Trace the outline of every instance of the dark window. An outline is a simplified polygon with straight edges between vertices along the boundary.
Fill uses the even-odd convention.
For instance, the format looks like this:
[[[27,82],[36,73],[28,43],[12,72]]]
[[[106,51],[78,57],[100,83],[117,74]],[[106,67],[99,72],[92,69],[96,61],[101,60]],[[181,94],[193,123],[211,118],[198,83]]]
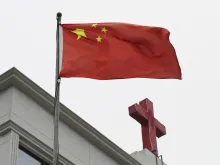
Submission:
[[[19,148],[18,154],[17,165],[50,165],[46,163],[40,159],[30,152],[25,149],[26,148],[20,147]]]

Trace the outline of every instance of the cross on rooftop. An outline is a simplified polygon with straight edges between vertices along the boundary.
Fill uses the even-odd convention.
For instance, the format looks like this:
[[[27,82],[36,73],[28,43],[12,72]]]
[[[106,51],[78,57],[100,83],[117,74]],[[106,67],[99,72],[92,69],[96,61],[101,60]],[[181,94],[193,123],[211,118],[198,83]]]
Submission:
[[[154,117],[153,103],[148,99],[147,98],[139,102],[139,104],[137,104],[137,103],[129,107],[129,115],[141,124],[142,128],[142,135],[143,145],[143,149],[147,148],[149,150],[157,156],[158,156],[158,152],[157,145],[156,137],[158,137],[158,138],[166,134],[166,129],[164,125],[162,124],[156,119]]]

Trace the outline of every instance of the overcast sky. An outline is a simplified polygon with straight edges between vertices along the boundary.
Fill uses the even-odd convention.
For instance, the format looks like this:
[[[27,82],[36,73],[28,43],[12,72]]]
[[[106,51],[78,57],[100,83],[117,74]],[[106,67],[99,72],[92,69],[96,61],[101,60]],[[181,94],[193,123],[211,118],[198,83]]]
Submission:
[[[163,155],[165,162],[169,165],[184,165],[195,164],[202,165],[215,164],[219,162],[220,139],[220,100],[220,64],[220,25],[219,17],[220,13],[218,0],[162,0],[158,1],[148,0],[137,0],[133,1],[123,0],[119,1],[113,0],[43,0],[0,0],[0,70],[0,74],[14,66],[51,94],[54,95],[55,67],[55,50],[56,12],[63,12],[62,23],[110,22],[125,22],[153,26],[161,26],[167,28],[171,33],[171,41],[176,49],[183,75],[183,80],[162,80],[142,79],[103,81],[84,79],[63,79],[61,86],[61,101],[76,113],[127,152],[131,153],[142,149],[141,128],[139,124],[129,116],[127,107],[147,97],[154,103],[155,117],[167,127],[167,135],[158,140],[159,153]]]

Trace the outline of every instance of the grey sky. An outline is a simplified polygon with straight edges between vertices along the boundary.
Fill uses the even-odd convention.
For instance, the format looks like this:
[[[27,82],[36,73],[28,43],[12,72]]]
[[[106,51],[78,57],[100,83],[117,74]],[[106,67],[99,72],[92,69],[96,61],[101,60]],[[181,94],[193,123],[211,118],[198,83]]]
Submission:
[[[180,165],[197,164],[201,165],[216,164],[219,160],[220,137],[219,126],[220,106],[219,102],[220,94],[220,85],[219,45],[220,41],[219,4],[218,0],[181,0],[162,0],[158,1],[146,0],[125,1],[107,0],[61,0],[40,0],[36,1],[26,0],[0,0],[0,18],[1,22],[0,31],[1,58],[0,65],[0,74],[14,66],[51,94],[54,95],[55,67],[55,46],[56,14],[59,10],[63,13],[62,22],[68,23],[103,22],[118,21],[153,26],[161,26],[167,28],[171,31],[171,41],[176,49],[183,74],[183,80],[159,80],[143,79],[100,81],[85,79],[63,79],[61,86],[61,101],[77,114],[96,128],[120,147],[129,153],[142,149],[141,134],[141,126],[129,116],[127,107],[147,97],[154,103],[155,117],[167,127],[167,135],[158,140],[159,153],[163,154],[165,162],[169,165]]]

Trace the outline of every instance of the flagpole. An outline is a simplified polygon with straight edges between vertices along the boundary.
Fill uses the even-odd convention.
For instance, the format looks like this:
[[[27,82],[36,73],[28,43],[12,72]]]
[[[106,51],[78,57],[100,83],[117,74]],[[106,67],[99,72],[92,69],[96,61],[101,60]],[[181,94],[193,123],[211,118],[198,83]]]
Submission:
[[[57,23],[56,40],[56,69],[55,86],[55,91],[54,108],[54,138],[53,155],[53,165],[58,165],[59,157],[59,117],[60,99],[60,84],[61,80],[59,76],[60,66],[60,28],[62,13],[57,12]]]

